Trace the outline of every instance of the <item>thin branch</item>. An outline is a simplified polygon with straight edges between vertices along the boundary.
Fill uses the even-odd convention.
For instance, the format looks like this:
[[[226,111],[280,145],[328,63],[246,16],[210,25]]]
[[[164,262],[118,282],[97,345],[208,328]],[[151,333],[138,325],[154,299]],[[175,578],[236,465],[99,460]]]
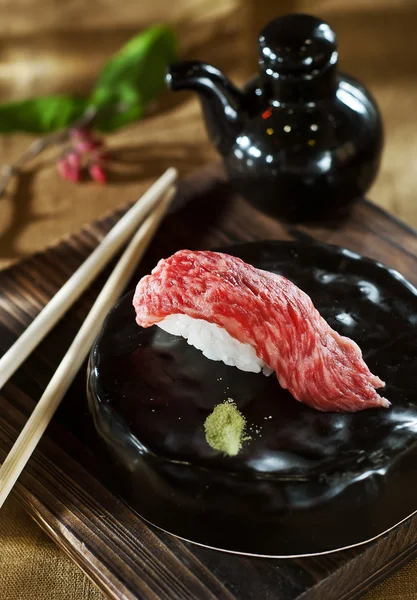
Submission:
[[[14,162],[9,165],[3,165],[0,177],[0,199],[4,194],[7,186],[11,178],[19,174],[24,165],[33,159],[49,146],[66,142],[73,130],[91,125],[97,116],[98,112],[95,107],[89,107],[79,119],[66,128],[37,139],[29,145],[29,147]]]

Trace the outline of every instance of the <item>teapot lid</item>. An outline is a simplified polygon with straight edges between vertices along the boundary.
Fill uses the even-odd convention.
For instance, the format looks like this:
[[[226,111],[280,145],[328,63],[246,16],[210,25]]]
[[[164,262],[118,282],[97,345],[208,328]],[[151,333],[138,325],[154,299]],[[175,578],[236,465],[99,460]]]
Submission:
[[[333,82],[332,74],[337,63],[338,58],[336,36],[334,32],[328,24],[318,18],[304,14],[293,14],[283,16],[272,21],[261,31],[258,39],[260,55],[259,59],[262,79],[268,87],[272,86],[277,94],[287,91],[282,89],[282,81],[307,82],[314,79],[318,87],[308,86],[304,91],[309,95],[317,96],[329,90]],[[302,90],[297,86],[298,94]]]

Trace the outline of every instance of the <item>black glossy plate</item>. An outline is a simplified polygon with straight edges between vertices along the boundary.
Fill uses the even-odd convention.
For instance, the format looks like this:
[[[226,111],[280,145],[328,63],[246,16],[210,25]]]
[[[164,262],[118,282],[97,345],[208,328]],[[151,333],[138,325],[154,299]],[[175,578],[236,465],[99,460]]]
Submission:
[[[246,373],[207,359],[183,340],[154,327],[144,330],[135,324],[130,292],[111,312],[91,353],[89,380],[89,404],[98,438],[93,442],[98,458],[116,489],[143,518],[165,530],[190,541],[228,551],[275,557],[323,553],[359,544],[384,533],[417,510],[417,290],[396,272],[345,249],[316,243],[256,242],[222,249],[261,268],[285,275],[310,295],[317,308],[335,330],[357,341],[371,370],[388,383],[382,393],[393,403],[391,409],[372,409],[350,414],[321,413],[296,402],[287,391],[281,389],[275,377]],[[203,422],[214,406],[232,397],[249,423],[253,437],[236,457],[226,457],[211,449],[205,441]]]

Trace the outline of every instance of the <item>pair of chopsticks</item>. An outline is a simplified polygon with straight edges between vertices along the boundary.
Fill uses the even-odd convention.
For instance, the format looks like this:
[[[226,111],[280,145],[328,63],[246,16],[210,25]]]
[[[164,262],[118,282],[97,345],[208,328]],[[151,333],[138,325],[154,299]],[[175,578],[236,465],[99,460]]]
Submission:
[[[31,415],[0,469],[0,509],[37,445],[61,401],[87,356],[105,317],[121,294],[150,243],[173,198],[175,190],[173,185],[177,177],[177,171],[170,167],[117,223],[87,259],[56,294],[13,345],[0,360],[0,388],[2,387],[66,312],[81,295],[104,267],[130,238],[134,235],[96,300],[70,347],[58,367]]]

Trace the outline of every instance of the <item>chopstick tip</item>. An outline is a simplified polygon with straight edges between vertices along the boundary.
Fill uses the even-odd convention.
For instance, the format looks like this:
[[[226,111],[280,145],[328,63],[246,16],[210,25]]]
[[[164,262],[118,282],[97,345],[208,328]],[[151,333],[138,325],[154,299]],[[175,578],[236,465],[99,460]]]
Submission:
[[[179,174],[177,169],[174,167],[170,167],[166,170],[165,175],[168,177],[172,178],[172,181],[175,181],[178,177]]]

